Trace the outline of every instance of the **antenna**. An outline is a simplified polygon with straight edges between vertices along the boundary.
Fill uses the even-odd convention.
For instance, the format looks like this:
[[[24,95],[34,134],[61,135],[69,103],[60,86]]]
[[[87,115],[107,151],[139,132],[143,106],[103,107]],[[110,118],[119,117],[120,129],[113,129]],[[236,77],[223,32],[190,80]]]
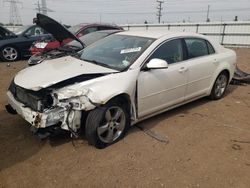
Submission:
[[[10,3],[10,12],[9,23],[12,25],[22,25],[22,22],[20,14],[18,9],[17,4],[21,4],[22,6],[22,2],[21,2],[17,0],[5,0],[2,2],[6,3]]]
[[[158,23],[162,22],[161,21],[162,11],[163,10],[162,5],[164,2],[163,0],[157,0],[158,6],[157,8],[158,12],[156,15],[157,15],[158,19]]]

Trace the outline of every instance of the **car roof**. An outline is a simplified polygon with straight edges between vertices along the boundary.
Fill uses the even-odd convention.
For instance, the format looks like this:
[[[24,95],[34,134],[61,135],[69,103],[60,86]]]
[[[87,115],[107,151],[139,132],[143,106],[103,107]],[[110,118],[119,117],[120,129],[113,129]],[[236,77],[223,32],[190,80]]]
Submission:
[[[113,29],[109,30],[101,30],[93,32],[91,33],[114,33],[123,32],[123,30],[116,29]]]
[[[108,24],[106,24],[94,23],[82,23],[75,25],[78,26],[84,27],[95,26],[102,26],[113,27],[117,28],[118,27],[119,29],[119,26],[111,24],[106,23]]]
[[[170,37],[169,38],[185,36],[201,37],[205,37],[202,35],[194,33],[182,32],[178,32],[162,31],[155,31],[145,30],[143,31],[125,31],[121,33],[116,33],[119,35],[123,35],[136,36],[150,38],[159,39],[163,37],[166,38]]]

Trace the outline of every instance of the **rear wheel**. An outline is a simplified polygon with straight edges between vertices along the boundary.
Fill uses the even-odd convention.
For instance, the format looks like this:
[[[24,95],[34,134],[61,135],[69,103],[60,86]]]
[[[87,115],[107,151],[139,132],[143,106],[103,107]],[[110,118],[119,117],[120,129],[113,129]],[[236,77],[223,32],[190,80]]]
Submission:
[[[216,100],[220,99],[224,96],[228,83],[229,79],[229,75],[225,72],[221,72],[223,73],[220,73],[215,82],[212,90],[210,96],[211,99]]]
[[[93,145],[98,148],[103,148],[118,141],[123,138],[129,126],[129,115],[124,105],[118,101],[112,101],[101,107],[99,107],[91,111],[88,115],[86,121],[85,134],[89,144]]]
[[[15,47],[7,46],[5,48],[4,46],[1,50],[1,56],[2,60],[7,61],[14,61],[18,60],[19,56],[19,52],[18,51]]]

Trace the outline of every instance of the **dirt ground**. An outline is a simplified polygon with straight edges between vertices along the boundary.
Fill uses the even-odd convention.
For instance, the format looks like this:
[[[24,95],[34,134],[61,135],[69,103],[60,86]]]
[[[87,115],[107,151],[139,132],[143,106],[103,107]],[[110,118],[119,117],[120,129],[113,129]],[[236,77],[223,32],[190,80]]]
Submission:
[[[169,140],[168,144],[159,141],[147,135],[136,127],[131,127],[126,137],[121,141],[105,149],[100,150],[88,145],[87,141],[83,139],[73,140],[66,137],[58,137],[51,140],[39,141],[29,130],[28,124],[19,115],[9,115],[4,108],[6,102],[6,90],[14,74],[26,65],[26,61],[20,61],[9,64],[0,62],[0,183],[0,187],[118,187],[171,187],[186,188],[190,187],[215,188],[229,187],[250,188],[250,86],[230,86],[226,96],[220,101],[211,101],[207,99],[202,99],[144,121],[139,124],[145,129],[150,129]],[[250,71],[250,49],[235,49],[238,56],[238,65],[244,70]]]

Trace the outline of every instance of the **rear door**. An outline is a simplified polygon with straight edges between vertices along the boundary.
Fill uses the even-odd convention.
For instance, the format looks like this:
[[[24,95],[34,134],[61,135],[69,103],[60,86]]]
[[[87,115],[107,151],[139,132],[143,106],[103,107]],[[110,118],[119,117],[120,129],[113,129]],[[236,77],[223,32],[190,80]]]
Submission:
[[[185,38],[184,40],[186,44],[188,56],[187,65],[188,63],[188,73],[187,77],[188,79],[186,95],[185,99],[187,100],[190,99],[203,95],[207,92],[211,83],[212,76],[215,70],[218,65],[218,61],[216,58],[215,50],[209,42],[203,39],[199,38]]]

